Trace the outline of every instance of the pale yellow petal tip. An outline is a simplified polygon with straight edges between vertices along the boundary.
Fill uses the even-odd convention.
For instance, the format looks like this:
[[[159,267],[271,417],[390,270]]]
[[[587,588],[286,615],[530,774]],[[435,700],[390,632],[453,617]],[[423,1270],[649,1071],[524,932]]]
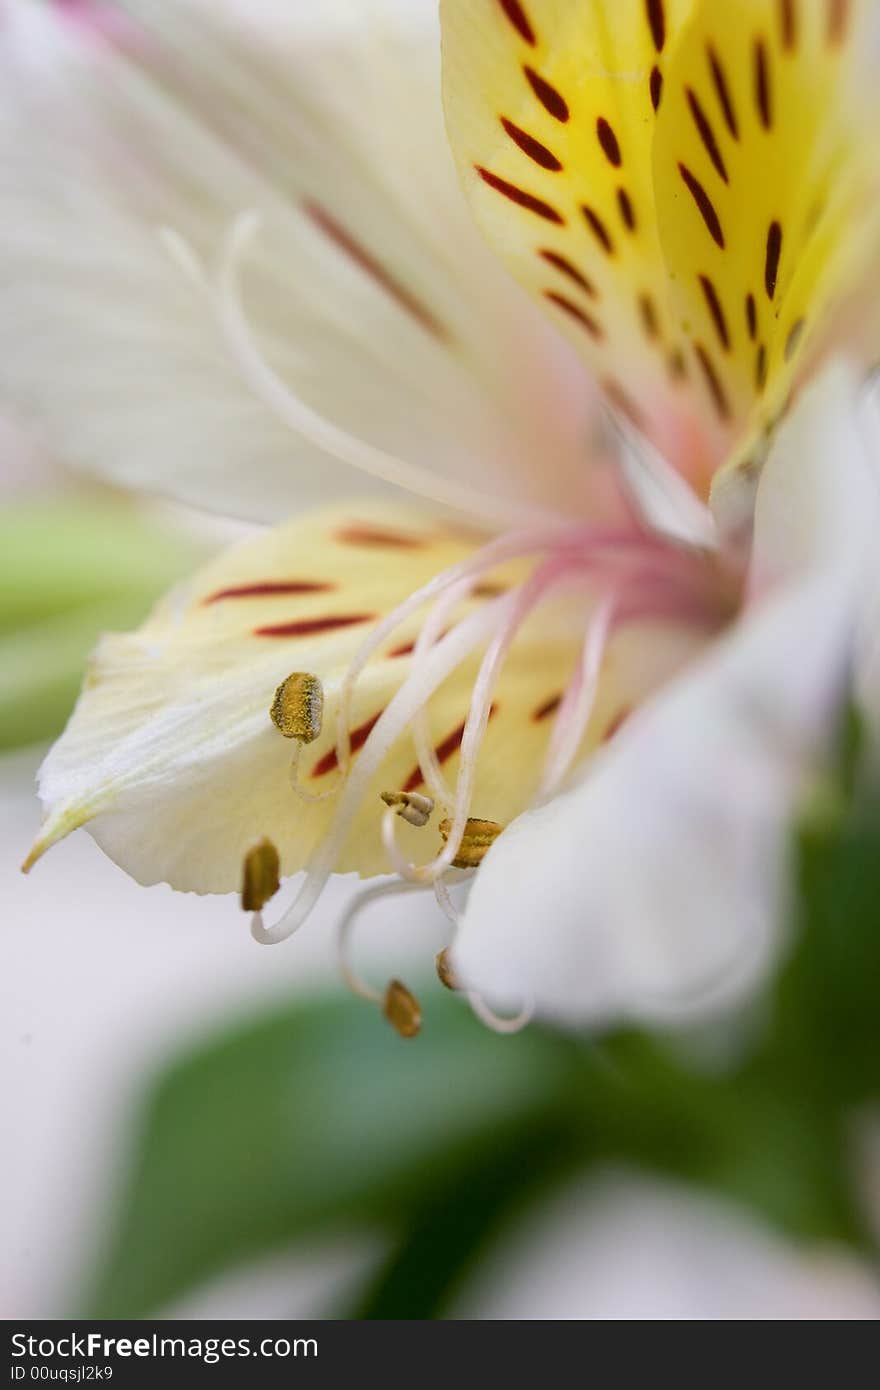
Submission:
[[[21,866],[21,872],[27,874],[50,848],[92,818],[94,811],[77,808],[53,815],[45,822]]]

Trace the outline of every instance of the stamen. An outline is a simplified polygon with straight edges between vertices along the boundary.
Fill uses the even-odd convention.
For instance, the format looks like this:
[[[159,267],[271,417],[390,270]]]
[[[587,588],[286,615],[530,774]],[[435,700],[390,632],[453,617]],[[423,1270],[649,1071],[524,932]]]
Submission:
[[[276,689],[269,716],[286,739],[295,739],[302,744],[311,743],[320,735],[323,721],[324,695],[321,683],[317,676],[307,673],[292,673]]]
[[[468,818],[452,866],[461,869],[472,869],[479,866],[491,846],[502,832],[504,827],[496,822],[475,818]],[[453,829],[453,821],[445,818],[440,824],[439,831],[444,843],[448,843]]]
[[[365,908],[372,903],[401,893],[418,891],[411,884],[397,882],[389,884],[385,883],[370,888],[358,894],[352,899],[339,923],[337,931],[337,949],[341,973],[350,990],[357,996],[379,1006],[383,1015],[403,1038],[415,1037],[420,1030],[422,1019],[420,1004],[410,990],[399,979],[392,979],[381,993],[356,974],[349,957],[349,940],[352,927]]]
[[[409,824],[418,828],[422,828],[427,824],[434,809],[434,803],[432,799],[419,793],[395,792],[381,792],[381,799],[398,816]]]
[[[417,1036],[421,1029],[422,1014],[419,1002],[409,989],[400,980],[392,979],[387,987],[382,1004],[382,1013],[398,1034],[406,1040]]]
[[[342,791],[331,829],[315,850],[307,867],[305,879],[293,903],[274,926],[267,928],[255,918],[251,928],[253,936],[263,944],[273,944],[285,939],[298,929],[318,899],[333,869],[358,809],[372,780],[388,752],[421,706],[463,660],[490,635],[513,609],[515,595],[505,595],[471,614],[433,648],[418,671],[412,673],[389,702],[373,729]]]
[[[270,710],[270,718],[285,738],[295,740],[296,744],[289,767],[289,778],[292,789],[304,801],[314,803],[322,801],[335,792],[335,786],[318,793],[306,789],[301,783],[299,774],[302,750],[320,736],[323,723],[324,694],[322,685],[318,677],[309,673],[292,673],[276,690]]]
[[[418,866],[404,859],[397,846],[393,819],[385,816],[382,826],[383,841],[393,868],[397,873],[413,882],[433,882],[453,864],[465,830],[475,780],[477,759],[488,722],[494,689],[509,648],[527,615],[550,590],[571,579],[581,568],[576,559],[561,556],[544,564],[511,596],[512,604],[508,618],[500,625],[484,658],[474,685],[472,699],[461,740],[459,769],[451,822],[444,849],[430,863]]]
[[[271,841],[264,837],[245,854],[242,871],[241,906],[244,911],[259,913],[262,908],[277,892],[280,886],[280,863],[277,849]]]
[[[445,946],[435,957],[435,965],[438,978],[445,988],[454,992],[460,991],[461,986],[451,961],[451,948]]]

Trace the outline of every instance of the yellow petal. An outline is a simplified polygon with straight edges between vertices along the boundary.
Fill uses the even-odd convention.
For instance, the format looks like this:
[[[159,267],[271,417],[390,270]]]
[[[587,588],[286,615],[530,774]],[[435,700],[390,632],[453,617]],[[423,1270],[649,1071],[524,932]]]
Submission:
[[[829,323],[829,313],[863,274],[878,248],[876,111],[869,118],[859,68],[865,57],[861,26],[870,6],[843,0],[738,0],[738,4],[698,4],[671,61],[655,135],[653,158],[659,226],[681,332],[690,338],[691,358],[734,450],[715,483],[719,495],[740,476],[747,504],[766,448],[765,438],[783,412],[799,371]]]
[[[694,0],[592,0],[587,4],[564,0],[443,0],[444,92],[448,130],[463,185],[482,230],[517,279],[542,302],[576,344],[612,399],[671,457],[695,456],[719,434],[711,411],[686,372],[687,343],[668,301],[667,278],[656,218],[650,146],[668,66]]]
[[[293,673],[314,673],[324,686],[323,732],[300,749],[300,777],[307,791],[320,792],[336,782],[335,721],[340,685],[354,653],[374,624],[431,577],[472,553],[480,538],[449,530],[435,517],[403,508],[357,505],[299,519],[227,552],[168,596],[138,632],[103,638],[71,722],[41,771],[41,793],[48,815],[30,862],[61,836],[85,822],[100,845],[140,882],[167,881],[179,889],[207,892],[239,889],[244,857],[263,838],[277,847],[284,875],[299,869],[331,824],[335,798],[307,804],[290,787],[289,770],[294,740],[283,737],[270,715],[278,687]],[[572,633],[564,614],[550,622],[544,613],[516,642],[498,687],[479,767],[472,814],[507,823],[534,797],[556,702],[578,662],[580,633]],[[411,735],[405,731],[374,778],[337,867],[368,875],[389,870],[381,843],[382,791],[420,790],[421,780]],[[355,759],[370,729],[413,666],[408,649],[418,633],[420,617],[409,619],[370,662],[357,685],[349,723]],[[428,706],[430,731],[446,774],[454,781],[460,735],[480,654],[476,653],[438,689]],[[625,656],[613,651],[587,742],[597,741],[622,711],[617,665],[626,670]],[[400,825],[402,847],[419,860],[433,857],[443,810],[436,808],[432,830]],[[485,604],[518,574],[512,567],[498,569],[471,605]]]
[[[717,468],[745,463],[750,479],[757,472],[754,442],[774,423],[829,307],[865,268],[866,254],[876,248],[876,220],[866,215],[876,183],[877,142],[858,105],[859,20],[869,7],[854,0],[671,0],[442,0],[446,119],[461,178],[482,230],[518,280],[549,309],[574,340],[614,403],[704,492]]]

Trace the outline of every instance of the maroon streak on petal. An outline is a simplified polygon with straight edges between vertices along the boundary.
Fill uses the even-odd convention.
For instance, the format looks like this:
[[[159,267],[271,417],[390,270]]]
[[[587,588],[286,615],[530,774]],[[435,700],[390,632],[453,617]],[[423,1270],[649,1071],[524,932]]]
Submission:
[[[359,751],[363,746],[372,730],[383,712],[381,709],[378,713],[350,732],[349,736],[350,748],[352,753]],[[338,765],[337,749],[333,747],[316,762],[311,772],[312,777],[319,778],[334,770]]]
[[[550,249],[541,249],[538,253],[544,261],[553,266],[584,290],[589,295],[595,299],[597,293],[594,284],[564,256]]]
[[[423,547],[424,541],[417,537],[384,530],[367,525],[352,524],[337,531],[334,536],[335,541],[343,544],[367,547],[384,547],[398,549],[418,549]]]
[[[555,208],[543,200],[494,174],[482,166],[478,165],[474,168],[482,180],[490,187],[514,203],[552,223],[564,226],[565,219]]]
[[[254,629],[254,636],[277,637],[294,637],[320,634],[377,620],[375,614],[327,615],[322,617],[303,619],[275,625],[264,626]]]
[[[435,756],[441,765],[454,755],[460,747],[466,723],[462,722],[459,726],[443,739],[435,748]],[[416,791],[423,782],[421,767],[417,765],[402,788],[404,792]],[[498,705],[493,704],[490,709],[489,720],[497,713]]]
[[[630,706],[625,706],[611,719],[602,736],[602,742],[607,742],[616,734],[631,715],[632,711]]]
[[[534,722],[541,722],[556,713],[560,707],[562,702],[562,697],[560,693],[552,697],[534,711],[531,717]]]
[[[568,104],[564,96],[550,83],[532,68],[526,65],[523,70],[528,81],[535,95],[550,115],[559,122],[566,123],[570,117],[570,112]]]
[[[561,162],[558,158],[550,149],[528,132],[517,125],[507,117],[501,117],[501,124],[507,134],[520,150],[541,167],[551,172],[560,172],[563,167]]]
[[[219,590],[205,597],[202,602],[205,606],[229,599],[319,593],[332,591],[337,587],[333,583],[291,580],[289,581],[262,581],[240,586],[235,586]]]
[[[384,266],[372,253],[355,239],[350,232],[317,202],[306,200],[303,205],[305,211],[312,221],[339,249],[345,253],[425,329],[440,340],[448,341],[451,336],[446,328],[426,306]]]
[[[525,10],[520,0],[500,0],[501,7],[510,22],[523,39],[530,45],[534,46],[536,42],[536,35]]]

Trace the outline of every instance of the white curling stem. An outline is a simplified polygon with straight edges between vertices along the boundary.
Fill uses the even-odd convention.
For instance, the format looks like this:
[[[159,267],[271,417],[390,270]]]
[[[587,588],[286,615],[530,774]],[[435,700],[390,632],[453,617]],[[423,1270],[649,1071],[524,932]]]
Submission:
[[[337,926],[337,951],[341,973],[348,987],[352,993],[373,1003],[382,1003],[382,993],[364,980],[354,969],[349,958],[351,932],[356,922],[367,908],[374,902],[404,893],[420,892],[419,886],[409,883],[397,881],[373,886],[359,892],[348,905]]]
[[[323,451],[361,471],[459,512],[470,512],[494,524],[522,526],[528,510],[521,504],[486,495],[460,482],[431,473],[351,435],[305,404],[282,380],[258,349],[243,309],[238,272],[242,256],[260,228],[260,214],[252,211],[241,214],[233,224],[219,268],[216,311],[221,330],[245,380],[256,394],[284,424]]]
[[[388,752],[420,706],[476,647],[494,631],[512,609],[515,596],[506,596],[467,617],[429,653],[422,668],[402,685],[384,710],[369,736],[342,792],[331,832],[320,844],[307,868],[307,875],[294,901],[277,923],[270,927],[254,918],[251,930],[255,939],[263,944],[274,944],[287,938],[300,926],[319,898],[331,873],[369,784]]]
[[[546,563],[524,584],[509,597],[513,601],[509,616],[498,631],[484,658],[475,682],[472,699],[461,741],[459,771],[456,787],[452,823],[446,844],[440,854],[427,864],[415,866],[402,856],[397,846],[393,821],[383,822],[383,841],[395,871],[412,882],[432,882],[451,866],[458,853],[466,826],[475,779],[478,754],[488,721],[494,689],[508,651],[526,617],[539,601],[552,589],[570,580],[575,567],[571,562],[557,560]]]
[[[556,792],[575,759],[595,705],[603,661],[615,612],[616,598],[610,597],[602,603],[589,624],[582,650],[579,670],[569,686],[555,721],[538,795],[538,800],[545,800]]]

